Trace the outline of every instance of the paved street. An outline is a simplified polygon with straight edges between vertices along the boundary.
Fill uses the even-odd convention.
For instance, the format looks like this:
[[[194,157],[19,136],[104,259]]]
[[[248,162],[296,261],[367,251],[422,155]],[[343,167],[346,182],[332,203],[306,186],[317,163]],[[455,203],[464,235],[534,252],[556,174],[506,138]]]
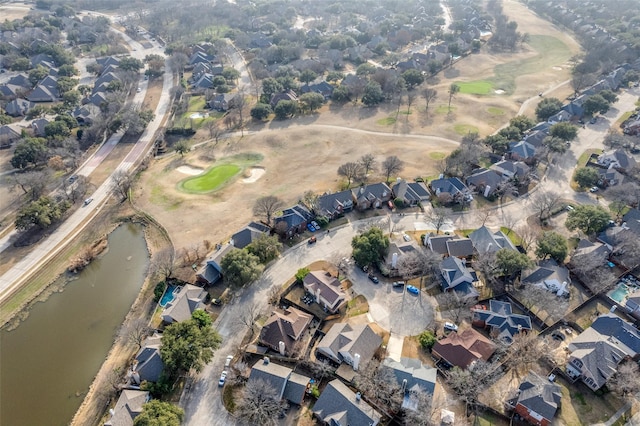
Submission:
[[[91,196],[93,202],[88,206],[79,208],[68,218],[49,236],[35,246],[31,252],[0,277],[0,303],[28,279],[30,275],[62,249],[67,243],[77,236],[99,211],[102,205],[111,195],[112,179],[108,178]],[[162,92],[155,113],[155,117],[148,125],[136,144],[114,172],[122,170],[127,171],[147,152],[153,143],[154,137],[170,107],[170,90],[173,85],[173,77],[168,68],[164,75]],[[97,166],[97,161],[105,158],[122,136],[119,132],[100,148],[79,172],[87,177]],[[142,57],[146,54],[142,46],[125,35],[121,33],[131,46],[137,46],[135,54]],[[10,240],[15,231],[4,236],[0,241],[0,252],[11,244]],[[135,95],[134,102],[141,103],[144,98],[145,89]],[[153,49],[146,50],[147,54],[152,52],[159,53],[163,51],[156,45]]]
[[[224,339],[222,346],[216,353],[212,362],[197,376],[188,392],[184,392],[180,404],[185,410],[185,424],[197,426],[203,424],[224,426],[235,423],[234,419],[225,411],[217,382],[226,356],[237,351],[246,330],[237,321],[246,306],[257,303],[266,310],[268,305],[268,290],[273,285],[280,285],[294,275],[298,269],[315,261],[350,256],[350,242],[352,237],[373,225],[389,228],[389,216],[381,216],[351,223],[333,230],[328,234],[318,234],[318,242],[310,247],[304,242],[286,251],[282,257],[268,269],[260,280],[239,294],[231,304],[226,306],[214,325]],[[392,334],[391,351],[397,358],[403,336],[419,334],[434,318],[433,300],[424,294],[419,297],[392,288],[390,283],[373,284],[362,271],[350,264],[347,273],[353,283],[352,292],[366,296],[370,307],[370,318]],[[546,177],[542,179],[536,190],[560,192],[565,198],[585,203],[596,203],[595,197],[588,193],[574,193],[569,184],[577,159],[585,149],[602,147],[602,140],[609,128],[624,112],[633,108],[639,94],[638,88],[620,95],[619,103],[594,125],[589,125],[579,131],[578,140],[572,143],[571,150],[555,160]],[[504,217],[513,215],[521,225],[534,211],[530,194],[501,207],[497,207],[487,222],[489,227],[498,227],[504,223]],[[426,223],[424,214],[391,215],[392,225],[396,232],[404,230],[425,230],[433,227]],[[447,230],[476,228],[481,225],[480,219],[470,212],[451,215],[451,222],[444,226]],[[456,143],[443,138],[444,143]],[[412,137],[422,137],[418,135],[406,135]]]

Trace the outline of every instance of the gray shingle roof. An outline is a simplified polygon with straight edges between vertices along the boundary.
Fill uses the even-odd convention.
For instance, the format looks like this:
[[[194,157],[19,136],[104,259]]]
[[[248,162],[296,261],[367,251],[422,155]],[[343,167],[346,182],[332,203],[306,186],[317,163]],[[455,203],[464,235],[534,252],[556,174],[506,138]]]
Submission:
[[[165,308],[162,315],[163,320],[168,323],[185,321],[191,318],[192,314],[196,309],[200,309],[207,293],[204,289],[190,284],[187,284],[181,288],[174,300],[168,303]]]
[[[473,309],[474,317],[474,321],[479,321],[484,322],[486,326],[490,326],[498,339],[502,339],[509,344],[512,342],[514,336],[522,330],[527,331],[532,330],[531,320],[529,316],[512,313],[511,304],[507,302],[503,302],[496,300],[490,300],[490,305],[488,310],[478,309]]]
[[[370,360],[382,342],[382,338],[376,334],[370,326],[366,324],[356,325],[352,326],[346,323],[339,323],[333,325],[317,346],[317,351],[336,362],[340,363],[344,361],[347,354],[353,359],[357,353],[360,355],[360,364],[364,363]]]
[[[310,381],[309,377],[292,372],[285,386],[283,398],[288,401],[300,405],[304,398],[307,386]]]
[[[503,248],[506,248],[516,250],[515,247],[507,236],[501,231],[493,233],[485,226],[482,226],[470,234],[469,238],[473,243],[474,247],[479,253],[490,252],[496,252]]]
[[[164,368],[164,364],[161,358],[160,354],[161,340],[162,336],[157,333],[143,341],[142,347],[136,356],[137,365],[135,370],[138,374],[141,381],[145,381],[156,382],[159,378]]]
[[[106,426],[132,426],[134,418],[141,413],[143,404],[147,402],[149,398],[149,392],[145,391],[131,390],[126,389],[122,391],[114,408],[114,413],[108,421],[103,424]]]
[[[433,395],[435,388],[437,373],[437,369],[424,365],[417,359],[403,357],[399,362],[390,358],[384,360],[382,365],[392,370],[399,385],[402,386],[404,380],[406,380],[406,386],[405,391],[407,392],[418,389],[415,388],[419,386],[422,391]]]
[[[234,247],[241,249],[247,246],[252,242],[257,239],[262,235],[266,234],[270,231],[269,227],[263,224],[255,222],[251,222],[241,230],[232,235],[232,239]]]
[[[265,381],[268,384],[275,389],[281,400],[284,393],[286,383],[292,371],[290,368],[267,361],[268,357],[257,361],[252,368],[248,381],[261,380]]]
[[[317,209],[316,213],[319,215],[332,217],[352,210],[353,206],[352,190],[343,191],[331,194],[325,194],[318,197],[317,202]]]
[[[517,403],[522,406],[541,415],[546,419],[551,421],[560,406],[561,396],[561,389],[559,385],[550,382],[545,378],[541,377],[535,373],[531,372],[521,384],[519,388],[520,392]]]
[[[355,393],[336,378],[328,384],[313,407],[314,414],[327,424],[335,424],[336,420],[338,425],[369,426],[377,426],[382,416],[363,400],[358,400]],[[330,423],[333,419],[334,423]]]

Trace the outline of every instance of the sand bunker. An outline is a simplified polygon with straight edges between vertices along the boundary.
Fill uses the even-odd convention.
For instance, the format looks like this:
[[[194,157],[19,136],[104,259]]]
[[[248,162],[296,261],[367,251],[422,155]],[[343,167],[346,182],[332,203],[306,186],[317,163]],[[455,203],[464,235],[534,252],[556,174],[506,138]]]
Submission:
[[[193,167],[189,166],[181,166],[175,169],[177,170],[177,171],[184,174],[193,176],[201,174],[203,171],[203,169]]]
[[[258,167],[254,167],[249,170],[249,176],[246,178],[242,179],[243,184],[244,183],[251,183],[255,182],[259,179],[264,175],[266,171],[264,168]]]
[[[558,66],[553,66],[552,69],[558,71],[564,70],[563,69],[563,68]]]
[[[501,89],[498,89],[494,91],[494,93],[500,95],[505,93],[505,91]]]

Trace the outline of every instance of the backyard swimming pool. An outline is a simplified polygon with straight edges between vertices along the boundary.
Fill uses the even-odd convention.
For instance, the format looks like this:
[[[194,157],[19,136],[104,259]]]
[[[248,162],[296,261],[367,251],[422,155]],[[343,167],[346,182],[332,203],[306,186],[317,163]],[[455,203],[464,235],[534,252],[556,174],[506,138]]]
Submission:
[[[609,298],[615,301],[624,306],[626,304],[626,300],[629,293],[635,292],[640,289],[640,283],[637,278],[632,275],[627,275],[619,280],[615,288],[607,294]]]
[[[160,301],[160,306],[164,307],[170,302],[174,300],[176,294],[179,290],[180,287],[173,285],[168,285],[168,286],[165,292]]]

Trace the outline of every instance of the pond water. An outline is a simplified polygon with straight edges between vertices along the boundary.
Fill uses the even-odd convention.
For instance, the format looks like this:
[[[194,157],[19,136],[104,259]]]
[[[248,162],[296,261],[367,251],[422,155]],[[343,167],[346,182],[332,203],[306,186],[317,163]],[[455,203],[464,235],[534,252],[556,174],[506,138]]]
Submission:
[[[12,331],[1,330],[0,335],[0,425],[15,426],[48,425],[67,425],[80,405],[94,377],[112,346],[115,333],[138,295],[145,278],[148,264],[148,253],[141,226],[127,224],[119,227],[109,235],[109,250],[101,257],[95,260],[59,293],[54,293],[44,302],[36,303],[30,311],[28,318]]]

